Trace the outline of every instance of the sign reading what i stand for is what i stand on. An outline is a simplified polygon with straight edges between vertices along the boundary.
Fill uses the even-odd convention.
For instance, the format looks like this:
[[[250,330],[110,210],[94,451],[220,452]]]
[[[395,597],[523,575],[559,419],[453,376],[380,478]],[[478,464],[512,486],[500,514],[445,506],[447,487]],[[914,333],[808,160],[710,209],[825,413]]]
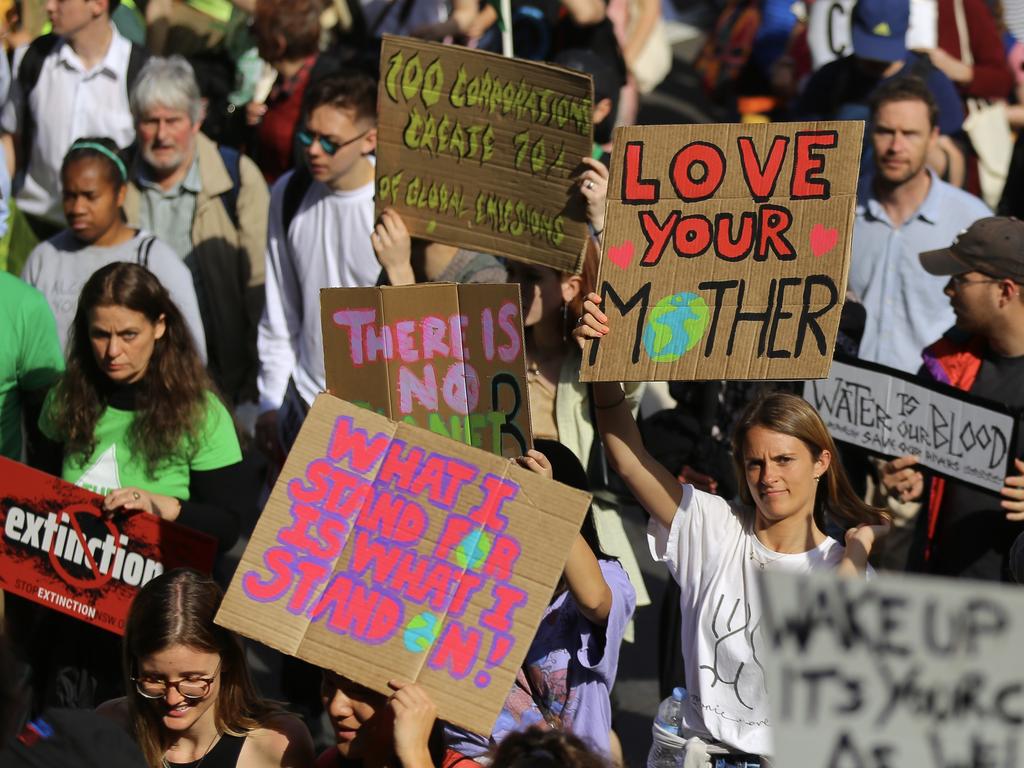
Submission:
[[[508,460],[323,394],[315,400],[262,514],[216,619],[223,626],[314,664],[331,669],[379,692],[389,693],[387,680],[401,678],[422,684],[437,705],[439,717],[478,733],[490,733],[551,597],[590,502],[590,496],[526,470]]]

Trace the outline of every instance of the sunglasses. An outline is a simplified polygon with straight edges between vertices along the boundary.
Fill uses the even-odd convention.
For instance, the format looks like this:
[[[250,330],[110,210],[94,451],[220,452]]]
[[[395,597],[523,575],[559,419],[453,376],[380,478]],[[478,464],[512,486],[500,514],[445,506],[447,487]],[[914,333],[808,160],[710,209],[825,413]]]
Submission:
[[[995,279],[970,279],[962,274],[954,275],[949,278],[950,282],[957,288],[967,285],[980,284],[990,284],[1003,282],[1001,280]]]
[[[332,140],[325,136],[303,129],[298,132],[297,137],[301,145],[308,149],[316,140],[324,153],[329,156],[333,156],[340,150],[364,137],[369,131],[369,129],[348,140],[339,143]]]

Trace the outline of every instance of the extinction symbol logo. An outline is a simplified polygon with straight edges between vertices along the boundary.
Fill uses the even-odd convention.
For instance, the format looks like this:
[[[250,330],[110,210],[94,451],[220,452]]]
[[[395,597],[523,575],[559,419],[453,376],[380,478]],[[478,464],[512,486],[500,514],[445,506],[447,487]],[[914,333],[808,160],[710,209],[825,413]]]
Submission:
[[[96,518],[104,524],[112,540],[116,542],[120,533],[111,521],[103,519],[102,513],[98,508],[84,504],[69,506],[59,514],[59,522],[67,521],[71,527],[66,537],[53,536],[48,550],[50,563],[58,575],[67,583],[80,589],[98,589],[108,583],[114,575],[112,567],[102,573],[95,556],[88,544],[88,538],[83,532],[79,515]],[[80,548],[90,571],[91,577],[79,578],[70,574],[61,563],[60,548],[65,553],[74,548]],[[73,535],[77,541],[69,539]]]

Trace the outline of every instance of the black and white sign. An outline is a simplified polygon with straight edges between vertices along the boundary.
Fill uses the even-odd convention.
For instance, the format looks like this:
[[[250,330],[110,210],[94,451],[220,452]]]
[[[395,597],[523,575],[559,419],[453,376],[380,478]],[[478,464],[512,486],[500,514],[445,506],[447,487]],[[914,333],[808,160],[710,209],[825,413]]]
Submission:
[[[883,576],[867,581],[842,579],[831,574],[799,575],[767,570],[761,580],[766,648],[758,657],[765,666],[772,716],[775,765],[791,768],[894,768],[906,766],[944,768],[1024,768],[1024,666],[1019,661],[1024,642],[1024,593],[1017,587],[908,576]]]
[[[928,384],[895,370],[861,362],[853,364],[834,361],[828,380],[806,382],[803,396],[816,407],[834,438],[887,456],[918,455],[921,464],[943,475],[996,492],[1000,491],[1008,474],[1017,474],[1011,463],[1016,444],[1017,416],[995,403],[988,403],[948,387]]]

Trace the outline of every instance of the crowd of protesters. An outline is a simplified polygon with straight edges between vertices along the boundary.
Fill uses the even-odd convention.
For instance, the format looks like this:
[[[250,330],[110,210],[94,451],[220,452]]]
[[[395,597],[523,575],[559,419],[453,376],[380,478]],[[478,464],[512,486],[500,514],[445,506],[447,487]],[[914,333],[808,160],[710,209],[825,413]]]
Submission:
[[[784,382],[671,382],[660,402],[652,385],[578,382],[582,343],[617,331],[595,293],[614,127],[636,120],[638,96],[659,85],[673,65],[663,17],[687,8],[653,0],[513,0],[510,25],[517,55],[577,69],[594,77],[594,152],[580,160],[572,183],[591,228],[584,270],[577,275],[411,237],[397,210],[374,213],[380,35],[398,34],[497,51],[503,42],[496,3],[458,0],[6,0],[0,75],[0,452],[102,495],[105,509],[156,515],[214,536],[219,554],[213,576],[179,568],[147,582],[133,602],[123,638],[6,595],[0,651],[0,764],[299,768],[624,765],[611,696],[623,642],[658,644],[661,690],[688,689],[679,729],[688,746],[678,765],[769,766],[771,742],[762,677],[724,697],[717,669],[761,669],[752,642],[721,649],[715,635],[722,601],[760,615],[755,574],[766,569],[870,578],[877,568],[1009,582],[1024,574],[1024,453],[998,494],[923,471],[916,456],[882,457],[835,443],[816,411]],[[593,493],[594,501],[492,733],[471,733],[441,720],[427,690],[408,680],[389,680],[390,696],[333,671],[285,658],[280,703],[256,690],[241,639],[213,622],[231,569],[225,554],[244,537],[317,395],[325,389],[320,289],[438,282],[517,283],[521,288],[528,390],[536,448],[517,460],[524,468]],[[1024,406],[1024,223],[1024,141],[1013,134],[1024,125],[1024,0],[934,0],[912,19],[909,0],[858,0],[841,6],[849,35],[838,44],[819,22],[822,0],[706,0],[710,21],[696,65],[706,96],[726,121],[855,119],[866,123],[846,302],[836,354],[880,364],[1019,409]],[[656,637],[634,637],[632,618],[650,602],[624,514],[647,514],[651,551],[672,576]]]

